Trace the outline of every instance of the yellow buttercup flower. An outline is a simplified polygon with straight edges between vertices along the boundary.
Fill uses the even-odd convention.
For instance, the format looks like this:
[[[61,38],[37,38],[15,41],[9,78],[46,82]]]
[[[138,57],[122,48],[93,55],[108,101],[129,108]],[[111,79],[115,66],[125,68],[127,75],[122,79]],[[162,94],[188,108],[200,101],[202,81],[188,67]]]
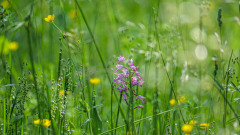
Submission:
[[[59,96],[64,96],[64,90],[60,90],[59,92]]]
[[[100,83],[100,79],[98,78],[91,78],[90,80],[90,84],[91,83],[94,85],[98,85],[96,84]]]
[[[16,51],[19,47],[18,43],[16,42],[10,42],[9,47],[10,50],[12,51]]]
[[[64,90],[60,90],[59,92],[59,96],[64,96],[65,93],[65,91]],[[67,93],[66,91],[67,95],[70,94],[70,91],[67,91]]]
[[[180,96],[179,100],[177,101],[181,103],[182,103],[186,101],[186,97],[184,96]]]
[[[194,125],[198,122],[196,120],[192,120],[189,122],[190,125]]]
[[[40,119],[35,120],[33,121],[34,125],[39,125],[40,123]]]
[[[1,4],[3,7],[4,8],[8,7],[9,5],[9,4],[7,0],[3,0],[5,1],[1,2]]]
[[[45,119],[43,119],[43,126],[48,127],[51,125],[51,120]]]
[[[205,130],[211,125],[208,123],[201,123],[200,126],[201,129]]]
[[[187,133],[191,133],[193,129],[193,125],[188,124],[184,124],[181,129],[182,129],[183,132]]]
[[[172,99],[168,102],[173,106],[177,104],[177,101],[174,99]]]
[[[55,15],[48,15],[48,17],[44,19],[46,22],[53,22],[53,21],[55,17]]]

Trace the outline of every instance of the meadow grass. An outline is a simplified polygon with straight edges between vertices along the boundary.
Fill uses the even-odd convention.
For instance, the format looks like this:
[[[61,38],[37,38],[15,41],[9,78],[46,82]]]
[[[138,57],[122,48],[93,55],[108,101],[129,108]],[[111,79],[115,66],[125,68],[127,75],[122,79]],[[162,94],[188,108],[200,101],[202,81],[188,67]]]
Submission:
[[[187,0],[168,1],[164,0],[149,1],[139,0],[124,0],[120,1],[112,0],[61,0],[57,1],[49,0],[1,0],[0,13],[0,67],[0,134],[6,135],[11,134],[31,135],[36,134],[52,134],[60,135],[65,134],[108,135],[144,135],[153,134],[184,135],[204,134],[235,135],[240,134],[239,98],[240,94],[239,68],[239,49],[240,21],[239,17],[240,11],[239,1]]]

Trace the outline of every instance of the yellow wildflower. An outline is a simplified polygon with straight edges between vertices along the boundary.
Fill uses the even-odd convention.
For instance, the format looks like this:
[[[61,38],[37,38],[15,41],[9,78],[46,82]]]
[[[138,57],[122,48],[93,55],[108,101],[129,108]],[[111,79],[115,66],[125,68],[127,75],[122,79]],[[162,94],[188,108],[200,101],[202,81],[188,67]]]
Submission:
[[[59,96],[64,96],[64,90],[60,90],[59,92]]]
[[[9,4],[7,0],[3,0],[5,1],[1,2],[1,4],[3,7],[4,8],[8,7],[9,5]]]
[[[93,85],[98,85],[96,84],[100,83],[100,79],[98,78],[91,78],[90,81]]]
[[[12,51],[16,51],[17,50],[19,46],[17,42],[10,42],[9,47],[10,50]]]
[[[34,125],[39,125],[40,123],[40,119],[35,120],[33,121]]]
[[[46,22],[53,22],[53,21],[55,17],[55,15],[48,15],[48,17],[44,19]]]
[[[201,129],[205,130],[211,125],[208,123],[201,123],[200,126]]]
[[[60,90],[59,92],[59,96],[64,96],[65,93],[64,90]],[[70,91],[67,91],[67,95],[70,94]]]
[[[186,133],[191,133],[193,129],[193,125],[188,124],[184,124],[181,129],[183,130],[181,131],[184,131]]]
[[[51,125],[51,120],[45,119],[43,119],[43,126],[48,127]]]
[[[180,96],[179,100],[177,101],[181,103],[182,103],[186,101],[186,97],[184,96]]]
[[[194,125],[198,122],[196,120],[192,120],[189,122],[190,125]]]
[[[176,105],[177,103],[175,99],[171,99],[169,102],[172,106]]]

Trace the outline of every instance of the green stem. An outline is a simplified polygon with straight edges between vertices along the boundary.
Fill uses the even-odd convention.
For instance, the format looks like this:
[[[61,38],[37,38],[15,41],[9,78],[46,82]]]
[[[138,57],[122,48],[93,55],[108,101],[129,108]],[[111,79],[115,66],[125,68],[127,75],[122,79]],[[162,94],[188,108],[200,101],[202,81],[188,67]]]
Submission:
[[[4,125],[3,130],[4,128],[3,134],[5,135],[6,129],[6,101],[4,101],[8,99],[4,99],[3,101],[4,111],[4,122],[3,127]]]
[[[154,26],[155,28],[154,35],[157,41],[159,51],[161,60],[163,64],[164,68],[165,71],[171,87],[172,89],[172,90],[175,100],[177,100],[177,96],[175,90],[173,86],[173,83],[171,79],[170,80],[170,76],[168,72],[165,67],[166,67],[166,63],[163,57],[162,53],[162,49],[160,44],[160,40],[159,38],[157,30],[158,32],[158,30],[156,21],[154,21]],[[184,118],[179,104],[176,106],[178,106],[179,112],[182,119],[185,124],[186,122]],[[157,20],[156,17],[155,12],[154,15],[154,20]]]
[[[117,127],[119,115],[120,109],[120,105],[118,105],[117,116],[116,120],[115,129]],[[121,105],[122,99],[122,94],[120,92],[120,99],[119,100],[121,101],[119,101]],[[115,135],[116,135],[116,129],[115,131]]]
[[[32,75],[34,80],[34,84],[35,88],[34,86],[35,90],[37,99],[38,112],[38,115],[39,119],[42,119],[41,112],[40,103],[38,89],[37,81],[36,77],[36,73],[34,65],[33,55],[31,41],[30,30],[29,26],[30,25],[26,26],[28,40],[28,44],[29,50],[28,48],[29,52],[30,59],[32,70]],[[43,134],[43,130],[44,131],[42,126],[41,125],[42,132]]]
[[[113,90],[115,89],[111,89],[111,129],[113,129],[113,118],[112,120],[113,114],[113,107],[112,109],[113,103],[113,95],[112,97],[113,93]],[[117,115],[117,121],[118,119],[118,113]],[[111,135],[113,135],[113,132],[111,132]],[[118,112],[119,114],[119,109]],[[113,88],[113,87],[112,86],[112,88]],[[116,123],[117,123],[117,122],[116,121]],[[115,132],[116,134],[116,131]]]
[[[59,52],[59,60],[58,71],[58,75],[57,80],[59,81],[61,73],[61,63],[62,59],[61,61],[62,57],[62,42],[61,45]]]
[[[234,114],[234,115],[236,118],[240,126],[240,122],[238,114],[236,112],[232,106],[226,98],[225,95],[221,92],[222,88],[220,88],[215,85],[215,86],[219,92],[220,94],[224,99],[224,101],[226,101],[228,105]],[[220,84],[215,80],[214,80],[217,84],[218,85]]]
[[[59,27],[53,22],[52,23],[59,31],[63,36],[63,33]]]
[[[75,4],[76,3],[79,10],[81,14],[86,25],[92,39],[94,44],[99,57],[104,69],[108,79],[111,85],[111,80],[106,67],[101,54],[96,42],[92,32],[88,24],[84,14],[81,7],[77,1],[78,0],[75,0]]]
[[[224,110],[223,123],[223,124],[224,129],[226,125],[226,121],[227,109],[227,100],[228,90],[229,78],[230,80],[229,75],[229,70],[232,57],[233,51],[234,50],[232,50],[229,60],[227,69],[226,74],[225,76],[227,80],[225,85],[226,85],[225,91],[224,96],[225,94]]]
[[[127,126],[128,125],[124,125],[120,126],[116,128],[103,132],[98,135],[102,135],[105,134],[114,130],[116,130],[123,127]],[[152,118],[154,116],[150,116],[134,121],[134,123],[137,123],[142,121],[148,119]],[[157,114],[155,115],[159,115],[163,114],[168,113],[175,110],[176,109],[172,109],[167,111],[165,111]]]

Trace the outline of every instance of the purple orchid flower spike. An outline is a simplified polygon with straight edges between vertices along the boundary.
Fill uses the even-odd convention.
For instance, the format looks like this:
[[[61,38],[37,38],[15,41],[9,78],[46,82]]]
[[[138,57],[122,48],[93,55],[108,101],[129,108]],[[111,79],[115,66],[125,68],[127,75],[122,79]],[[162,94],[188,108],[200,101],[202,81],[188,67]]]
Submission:
[[[138,111],[140,111],[140,108],[144,108],[144,106],[142,105],[138,105],[140,106],[136,106],[134,109],[138,108]]]
[[[144,104],[146,103],[144,99],[146,98],[140,95],[139,95],[135,98],[138,99],[139,99],[139,104],[141,101],[143,105]]]
[[[137,77],[135,76],[131,78],[132,82],[132,85],[137,85],[138,83]]]
[[[138,105],[138,106],[134,108],[141,108],[145,107],[143,106],[146,102],[145,101],[145,97],[141,96],[142,95],[137,95],[135,92],[135,90],[137,87],[138,86],[142,87],[142,84],[145,82],[141,79],[143,78],[139,75],[142,73],[138,72],[138,67],[137,67],[133,65],[133,61],[132,59],[124,60],[126,59],[122,56],[119,57],[118,58],[118,63],[122,63],[121,64],[117,64],[116,66],[115,75],[117,76],[113,78],[115,78],[114,81],[118,86],[118,88],[117,88],[122,95],[123,101],[124,99],[127,103],[127,99],[130,95],[128,94],[130,89],[128,88],[132,87],[131,89],[134,97],[139,100]],[[131,76],[131,80],[129,80],[129,76]]]
[[[135,73],[136,76],[138,76],[142,73],[139,73],[137,70]]]
[[[142,87],[142,84],[145,82],[141,80],[139,82],[138,80],[138,85]]]
[[[124,67],[123,66],[123,65],[118,64],[116,65],[117,69],[115,72],[116,72]]]
[[[119,62],[117,63],[124,62],[125,62],[125,58],[123,56],[119,56],[121,57],[118,57]]]
[[[124,99],[126,102],[127,98],[126,94],[122,94],[123,101]]]
[[[131,65],[131,69],[134,71],[137,71],[138,69],[138,67],[132,66]]]
[[[124,90],[124,89],[121,85],[120,88],[117,88],[121,94]]]
[[[133,65],[133,61],[134,60],[130,59],[130,65]]]

